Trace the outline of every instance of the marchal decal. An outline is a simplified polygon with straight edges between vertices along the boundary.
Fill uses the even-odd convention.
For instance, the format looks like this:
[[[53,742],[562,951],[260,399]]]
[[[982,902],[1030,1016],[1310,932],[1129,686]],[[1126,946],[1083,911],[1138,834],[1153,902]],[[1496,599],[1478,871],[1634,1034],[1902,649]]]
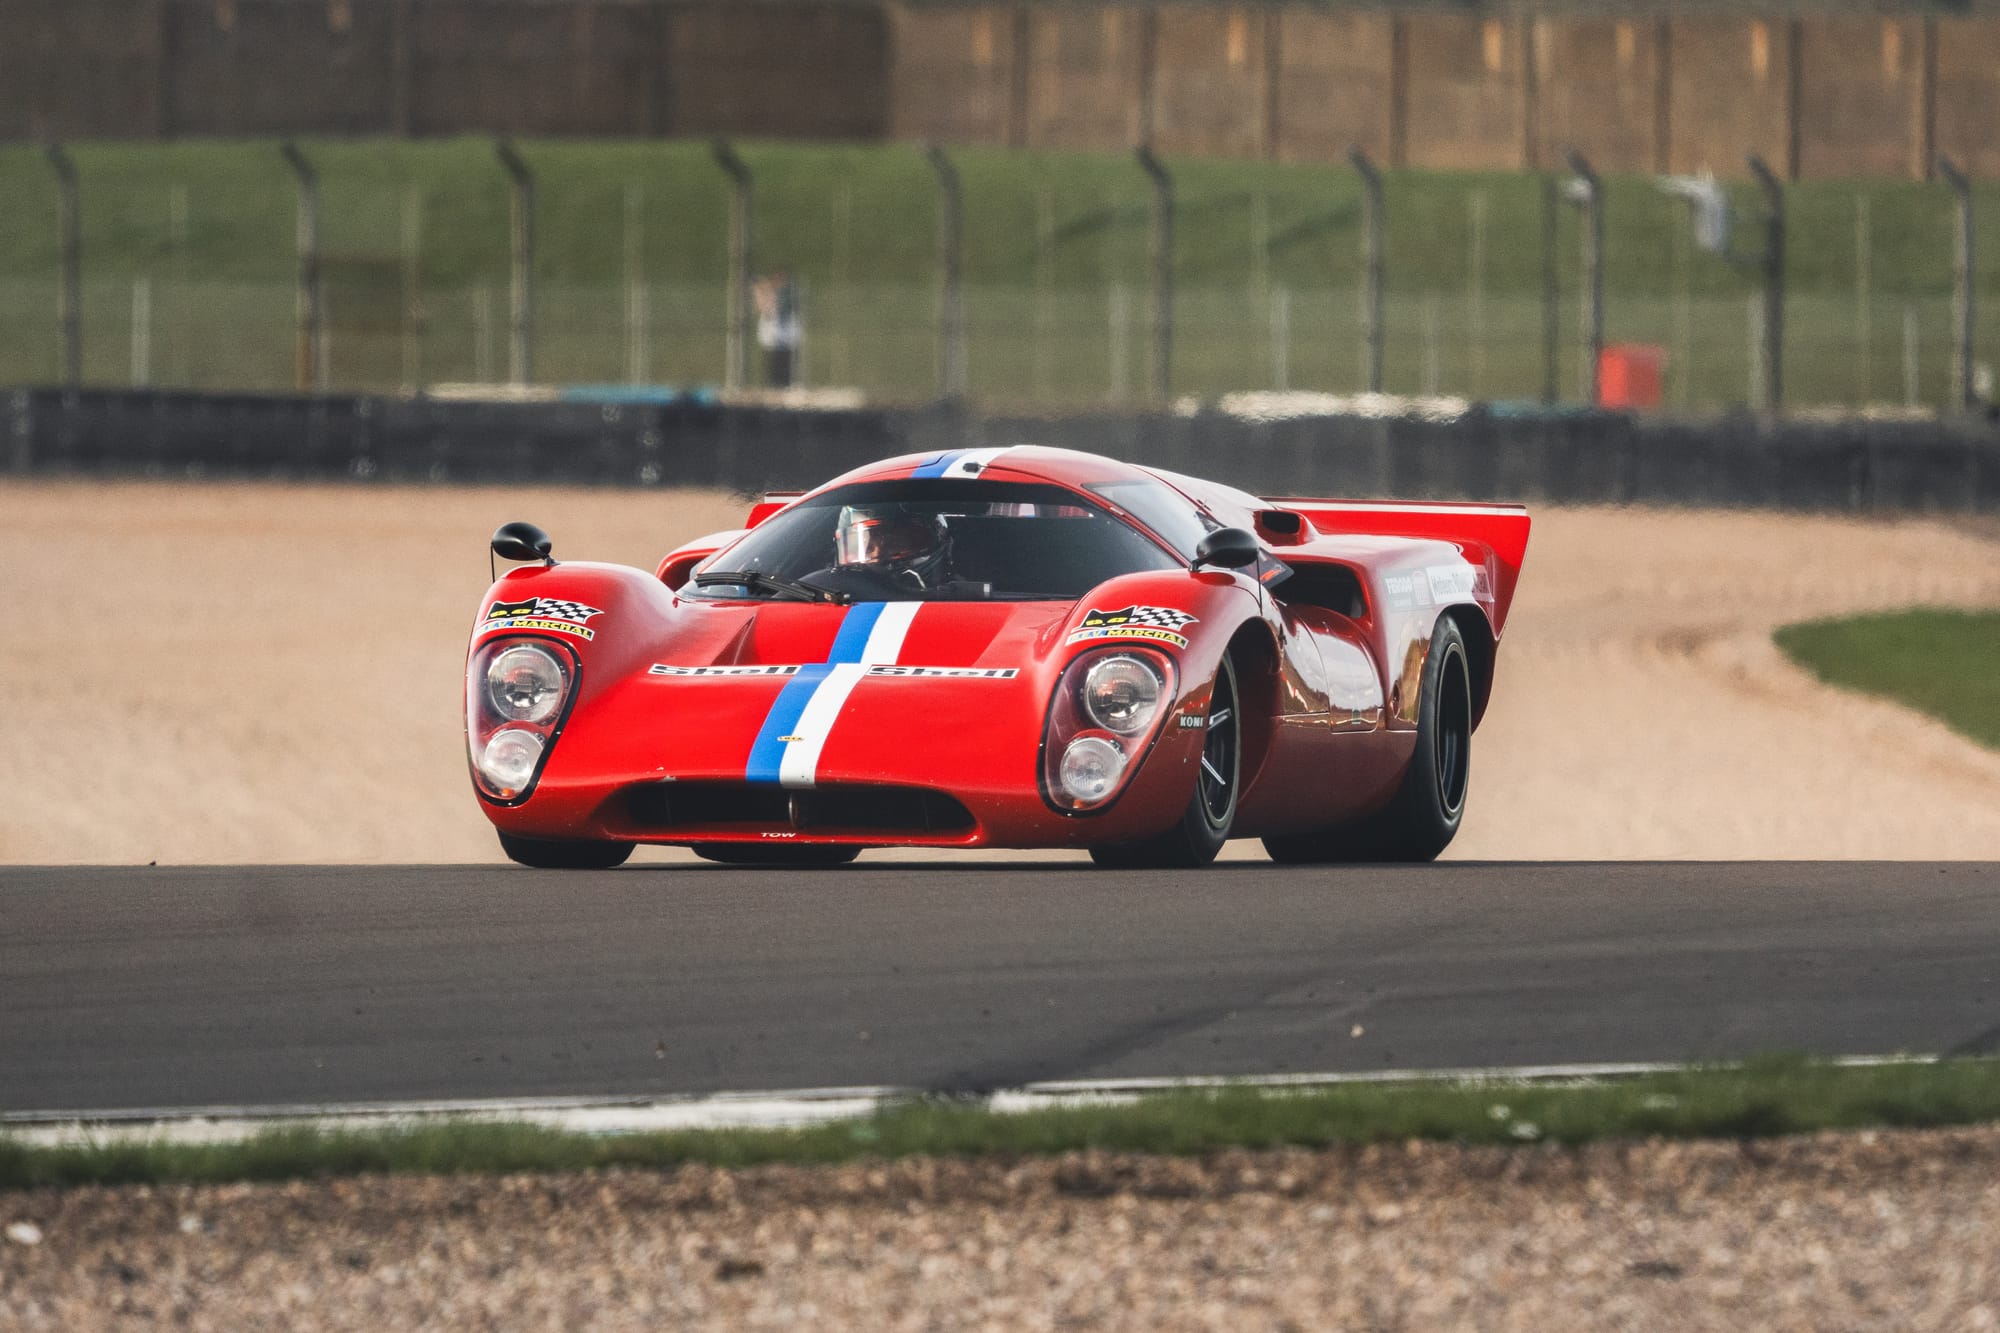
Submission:
[[[594,639],[594,631],[586,627],[584,621],[603,613],[600,609],[564,599],[536,597],[513,603],[496,602],[489,607],[477,633],[499,630],[537,630],[569,634],[588,640]]]
[[[1186,648],[1189,640],[1177,630],[1198,620],[1194,615],[1172,608],[1136,605],[1110,611],[1091,609],[1065,642],[1069,645],[1105,639],[1139,639]]]

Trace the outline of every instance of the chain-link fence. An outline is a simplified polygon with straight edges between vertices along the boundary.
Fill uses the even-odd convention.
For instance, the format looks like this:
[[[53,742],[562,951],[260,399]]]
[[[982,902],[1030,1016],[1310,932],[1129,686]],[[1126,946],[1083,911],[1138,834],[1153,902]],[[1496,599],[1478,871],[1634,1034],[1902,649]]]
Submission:
[[[753,317],[733,325],[729,186],[704,144],[524,147],[534,182],[523,230],[490,143],[307,146],[320,188],[311,206],[272,144],[78,147],[77,245],[64,245],[61,179],[34,149],[0,149],[0,382],[199,388],[402,391],[508,382],[523,344],[534,384],[752,391],[767,381]],[[889,402],[939,397],[960,336],[967,392],[994,403],[1121,404],[1262,390],[1352,393],[1369,388],[1365,201],[1358,172],[1254,163],[1173,162],[1171,262],[1159,265],[1159,196],[1127,158],[959,153],[966,203],[957,265],[940,253],[938,180],[911,151],[749,147],[748,275],[785,273],[798,301],[797,382]],[[1383,195],[1381,387],[1391,394],[1584,403],[1594,380],[1583,251],[1587,222],[1570,181],[1521,175],[1389,173]],[[1991,388],[1979,356],[1995,334],[1989,303],[1975,299],[2000,251],[1975,228],[1971,282],[1954,284],[1956,199],[1945,185],[1819,181],[1786,190],[1782,405],[1948,407]],[[1659,407],[1691,411],[1768,403],[1765,201],[1751,188],[1696,184],[1727,204],[1701,229],[1685,198],[1647,177],[1604,182],[1603,340],[1644,350],[1663,365]],[[1973,293],[1972,375],[1961,370],[1960,306]],[[951,272],[963,272],[962,323],[944,318]],[[73,273],[76,364],[70,364],[64,273]]]

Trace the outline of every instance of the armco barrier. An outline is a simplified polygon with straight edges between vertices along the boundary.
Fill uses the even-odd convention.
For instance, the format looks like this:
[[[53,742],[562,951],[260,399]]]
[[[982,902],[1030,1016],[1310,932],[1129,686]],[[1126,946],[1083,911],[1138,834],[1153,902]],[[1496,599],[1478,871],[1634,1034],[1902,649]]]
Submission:
[[[503,403],[379,397],[230,396],[155,392],[0,390],[6,461],[13,475],[346,480],[415,483],[560,483],[650,487],[703,486],[746,492],[811,485],[877,457],[923,449],[1033,442],[1084,449],[1222,480],[1253,492],[1771,508],[1866,513],[2000,513],[2000,430],[1983,418],[1902,421],[1774,419],[1745,414],[1698,421],[1614,413],[1513,413],[1477,408],[1451,420],[1335,416],[1257,422],[1212,411],[1188,415],[1121,412],[1036,416],[968,412],[944,407],[802,410],[703,403]]]

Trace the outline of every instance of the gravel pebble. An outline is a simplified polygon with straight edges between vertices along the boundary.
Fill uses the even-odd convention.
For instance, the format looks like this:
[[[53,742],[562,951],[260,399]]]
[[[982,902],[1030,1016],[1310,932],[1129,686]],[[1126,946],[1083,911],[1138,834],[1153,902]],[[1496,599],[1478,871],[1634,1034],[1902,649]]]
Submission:
[[[474,1178],[382,1177],[272,1185],[91,1188],[11,1194],[6,1212],[43,1233],[42,1244],[0,1246],[0,1327],[72,1330],[170,1323],[191,1329],[600,1328],[796,1326],[899,1329],[1477,1327],[2000,1328],[2000,1126],[1961,1130],[1828,1135],[1749,1143],[1656,1141],[1491,1149],[1415,1143],[1326,1151],[1230,1152],[1186,1160],[1088,1152],[1047,1159],[923,1160],[838,1166]]]

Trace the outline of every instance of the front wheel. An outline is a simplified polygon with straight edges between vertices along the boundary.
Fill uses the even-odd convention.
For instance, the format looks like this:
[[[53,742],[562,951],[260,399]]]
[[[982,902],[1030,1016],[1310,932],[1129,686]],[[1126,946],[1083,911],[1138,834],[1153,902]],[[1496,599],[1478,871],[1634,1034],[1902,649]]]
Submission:
[[[1241,724],[1236,672],[1231,656],[1223,656],[1212,686],[1194,795],[1179,821],[1164,834],[1138,843],[1091,847],[1090,855],[1097,866],[1112,869],[1153,868],[1199,868],[1212,862],[1228,839],[1236,811],[1241,780]]]
[[[631,854],[634,844],[618,842],[525,838],[499,832],[499,842],[506,855],[518,864],[539,869],[611,869],[623,864]]]
[[[810,868],[838,866],[855,861],[861,849],[853,846],[825,845],[775,845],[723,843],[719,844],[692,844],[690,849],[699,857],[719,864],[779,868]]]
[[[1418,862],[1434,860],[1452,840],[1460,826],[1468,790],[1470,737],[1472,727],[1471,676],[1463,634],[1454,620],[1445,616],[1437,622],[1421,678],[1416,745],[1403,782],[1388,806],[1370,817],[1329,830],[1263,839],[1270,858],[1282,864],[1346,862]]]

